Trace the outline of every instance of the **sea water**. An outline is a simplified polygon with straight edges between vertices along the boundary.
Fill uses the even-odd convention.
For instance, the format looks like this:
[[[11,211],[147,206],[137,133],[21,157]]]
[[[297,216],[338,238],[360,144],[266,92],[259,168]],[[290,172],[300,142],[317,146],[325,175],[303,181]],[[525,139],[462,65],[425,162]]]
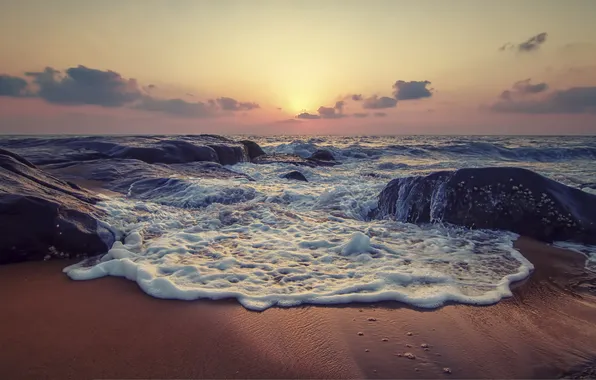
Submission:
[[[124,277],[137,282],[141,289],[154,297],[185,300],[234,298],[248,309],[261,310],[274,306],[294,306],[304,304],[331,304],[357,302],[397,301],[424,308],[435,308],[449,302],[483,305],[491,304],[511,295],[510,284],[528,277],[534,266],[512,247],[517,235],[503,231],[474,230],[438,224],[417,225],[388,220],[369,220],[368,214],[376,205],[378,193],[392,178],[426,174],[439,170],[489,166],[515,166],[527,168],[569,185],[593,191],[583,185],[596,182],[596,174],[591,165],[596,156],[596,138],[507,137],[250,137],[270,153],[291,153],[307,157],[319,148],[329,149],[342,164],[332,167],[297,167],[287,164],[260,165],[245,163],[228,166],[231,170],[249,175],[255,180],[186,178],[182,181],[167,181],[142,199],[127,197],[105,197],[99,206],[108,213],[104,221],[120,238],[105,255],[64,269],[71,279],[84,280],[110,275]],[[291,181],[280,177],[292,170],[300,170],[310,182]],[[588,267],[593,267],[594,247],[573,246],[588,257]]]

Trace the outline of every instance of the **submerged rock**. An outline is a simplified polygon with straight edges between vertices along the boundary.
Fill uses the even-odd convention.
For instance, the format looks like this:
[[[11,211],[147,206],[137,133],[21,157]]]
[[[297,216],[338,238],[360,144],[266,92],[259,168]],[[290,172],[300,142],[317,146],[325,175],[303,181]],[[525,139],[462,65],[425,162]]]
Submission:
[[[13,153],[7,154],[0,152],[0,233],[0,264],[34,260],[41,260],[53,257],[63,257],[68,258],[86,255],[95,255],[107,252],[115,240],[113,234],[99,223],[97,219],[102,213],[92,205],[99,199],[74,185],[59,180],[28,164],[26,160]]]
[[[335,157],[333,155],[329,150],[324,149],[320,149],[316,151],[311,155],[310,159],[316,160],[327,161],[335,161]]]
[[[218,163],[210,162],[195,162],[183,164],[149,164],[143,161],[131,159],[105,159],[79,162],[70,162],[47,165],[42,168],[47,171],[64,180],[85,182],[101,188],[126,194],[132,184],[144,180],[148,180],[191,177],[202,179],[219,179],[244,178],[252,180],[249,176],[229,170]]]
[[[301,172],[297,171],[293,171],[286,174],[282,175],[282,178],[293,180],[308,182],[308,181],[304,175]]]
[[[378,207],[370,216],[379,218],[390,217],[400,221],[414,223],[443,222],[474,228],[507,230],[543,241],[569,240],[589,244],[596,244],[596,196],[557,182],[526,169],[505,167],[475,168],[436,172],[426,176],[400,178],[392,180],[380,193]]]

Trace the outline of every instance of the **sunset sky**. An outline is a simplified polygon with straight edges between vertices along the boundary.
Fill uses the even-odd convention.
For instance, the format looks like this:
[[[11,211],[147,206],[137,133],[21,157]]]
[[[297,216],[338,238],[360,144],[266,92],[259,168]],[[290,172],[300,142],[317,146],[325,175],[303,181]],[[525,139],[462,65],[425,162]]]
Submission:
[[[524,0],[520,1],[448,0],[301,0],[94,0],[3,0],[0,4],[0,133],[91,133],[350,134],[596,134],[596,0]]]

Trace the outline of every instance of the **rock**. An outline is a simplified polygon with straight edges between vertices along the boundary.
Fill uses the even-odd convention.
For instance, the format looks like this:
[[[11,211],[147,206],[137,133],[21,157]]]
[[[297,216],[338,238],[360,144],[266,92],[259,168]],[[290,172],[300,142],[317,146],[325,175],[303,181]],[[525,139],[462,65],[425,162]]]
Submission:
[[[407,334],[407,336],[411,336],[414,334],[411,332],[407,332],[406,336]]]
[[[384,342],[388,342],[390,340],[387,338],[382,338],[383,343]]]
[[[413,353],[407,352],[403,354],[404,357],[412,360],[416,359],[416,357]]]
[[[310,159],[316,160],[327,161],[335,161],[335,159],[333,155],[329,150],[324,149],[320,149],[316,151],[311,155]]]
[[[379,196],[378,208],[369,216],[378,218],[391,217],[403,222],[416,223],[441,222],[475,228],[506,230],[547,242],[567,240],[588,244],[596,244],[596,196],[575,188],[570,187],[552,180],[526,169],[505,167],[475,168],[436,172],[426,176],[394,179],[383,189]]]
[[[358,334],[359,336],[363,336],[365,334],[362,332],[358,332]]]
[[[421,348],[426,349],[430,348],[429,347],[429,345],[425,343],[423,343],[422,345],[421,343]]]
[[[308,182],[308,181],[304,175],[301,172],[297,171],[293,171],[286,174],[282,175],[282,179],[283,178],[300,181]]]
[[[0,155],[2,155],[10,157],[14,159],[18,162],[22,164],[31,168],[36,168],[36,166],[27,160],[20,156],[16,154],[6,150],[0,148]]]
[[[103,213],[92,205],[99,199],[87,192],[55,178],[27,163],[23,158],[13,154],[4,154],[0,151],[0,232],[0,264],[34,260],[41,260],[57,257],[69,258],[106,253],[114,241],[114,235],[97,220]]]
[[[443,370],[444,373],[447,374],[451,374],[452,372],[452,370],[448,367],[444,367]]]
[[[363,350],[366,352],[367,352],[371,351],[368,349]]]
[[[174,137],[156,136],[102,136],[80,137],[50,138],[8,138],[0,140],[1,145],[29,159],[33,164],[40,165],[68,162],[77,162],[104,159],[135,159],[151,164],[160,163],[171,164],[204,161],[216,162],[226,166],[250,160],[244,144],[220,136],[206,135],[196,136],[178,136]]]
[[[256,158],[260,156],[265,155],[265,153],[261,147],[256,143],[252,141],[248,140],[243,140],[239,141],[244,145],[246,151],[251,161]]]
[[[372,322],[377,321],[377,319],[372,317],[369,317],[367,320]]]

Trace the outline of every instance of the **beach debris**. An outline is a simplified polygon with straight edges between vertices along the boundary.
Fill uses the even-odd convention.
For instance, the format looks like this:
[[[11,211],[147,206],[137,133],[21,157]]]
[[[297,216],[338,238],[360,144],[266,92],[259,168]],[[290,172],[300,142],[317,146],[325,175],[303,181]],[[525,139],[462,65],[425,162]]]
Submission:
[[[372,322],[377,321],[377,319],[373,317],[369,317],[367,320]]]
[[[444,367],[443,370],[444,373],[447,374],[451,374],[452,372],[452,370],[448,367]]]
[[[363,332],[359,332],[357,333],[359,336],[363,336],[365,334]]]
[[[413,353],[407,352],[406,351],[403,355],[404,357],[412,360],[416,359],[416,357]]]
[[[411,336],[414,334],[411,332],[407,332],[406,334],[407,336]]]
[[[385,338],[380,339],[384,342],[388,342],[389,340],[389,339],[385,337]]]

